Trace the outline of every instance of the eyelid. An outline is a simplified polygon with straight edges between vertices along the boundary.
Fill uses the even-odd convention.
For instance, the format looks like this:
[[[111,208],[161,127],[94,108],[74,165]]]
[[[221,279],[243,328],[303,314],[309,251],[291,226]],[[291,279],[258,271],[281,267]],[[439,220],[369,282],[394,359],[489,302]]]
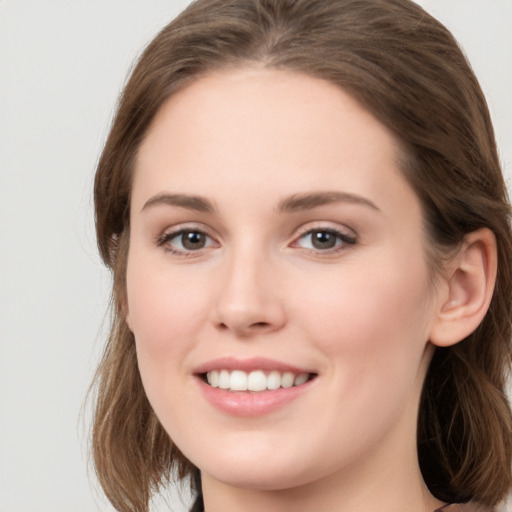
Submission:
[[[327,221],[315,221],[304,224],[297,229],[294,238],[298,238],[303,235],[315,230],[321,231],[321,230],[337,232],[351,238],[357,238],[357,234],[353,229],[335,222]]]

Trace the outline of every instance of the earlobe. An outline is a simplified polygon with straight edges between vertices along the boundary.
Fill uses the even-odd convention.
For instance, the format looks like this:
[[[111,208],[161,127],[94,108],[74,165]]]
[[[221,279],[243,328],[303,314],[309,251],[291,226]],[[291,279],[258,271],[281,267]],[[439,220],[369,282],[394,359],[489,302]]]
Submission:
[[[430,333],[430,340],[434,345],[446,347],[459,342],[471,334],[479,325],[487,312],[492,296],[496,280],[497,266],[497,255],[496,240],[492,231],[486,228],[482,228],[466,235],[459,250],[449,265],[449,271],[446,278],[447,294],[443,299]]]

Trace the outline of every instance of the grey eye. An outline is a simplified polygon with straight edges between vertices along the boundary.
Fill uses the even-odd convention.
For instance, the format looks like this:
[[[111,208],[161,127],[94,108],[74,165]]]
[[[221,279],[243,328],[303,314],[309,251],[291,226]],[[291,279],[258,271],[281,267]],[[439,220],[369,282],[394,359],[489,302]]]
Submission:
[[[319,230],[315,230],[310,233],[311,240],[311,244],[314,248],[319,249],[329,249],[334,248],[337,244],[339,237],[335,234],[331,232]]]
[[[341,249],[345,246],[354,244],[357,240],[355,238],[339,231],[332,229],[323,229],[319,228],[310,230],[300,237],[296,243],[297,246],[310,250],[321,251],[328,251],[334,249]]]
[[[207,237],[204,233],[196,231],[191,231],[185,230],[179,235],[175,238],[181,238],[181,244],[184,249],[189,250],[197,250],[206,247]]]
[[[189,253],[201,250],[215,245],[215,241],[203,231],[195,229],[180,229],[182,230],[167,234],[163,237],[159,243],[161,245],[166,246],[169,251],[177,253]]]

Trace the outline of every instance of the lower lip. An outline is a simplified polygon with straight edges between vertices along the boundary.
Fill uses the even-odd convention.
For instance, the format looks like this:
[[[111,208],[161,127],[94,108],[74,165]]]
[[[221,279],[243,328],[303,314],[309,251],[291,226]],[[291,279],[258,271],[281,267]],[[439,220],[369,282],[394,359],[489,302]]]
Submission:
[[[275,411],[283,407],[289,403],[297,399],[308,390],[316,378],[309,381],[302,385],[259,392],[234,392],[212,387],[198,377],[199,384],[201,391],[209,403],[221,411],[231,415],[247,417],[264,415]]]

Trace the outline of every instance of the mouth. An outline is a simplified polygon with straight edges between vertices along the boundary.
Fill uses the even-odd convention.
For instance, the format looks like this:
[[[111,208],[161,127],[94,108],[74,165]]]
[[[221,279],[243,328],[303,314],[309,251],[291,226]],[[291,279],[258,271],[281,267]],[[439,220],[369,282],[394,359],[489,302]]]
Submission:
[[[304,396],[309,396],[310,390],[316,388],[315,383],[319,378],[319,374],[308,368],[293,366],[277,360],[260,357],[242,359],[230,356],[216,359],[203,364],[195,369],[194,374],[199,385],[200,392],[210,405],[222,413],[237,417],[261,417],[279,410],[298,400]]]
[[[200,378],[210,387],[232,392],[243,392],[260,393],[282,389],[287,389],[304,385],[316,377],[314,373],[256,369],[249,372],[241,370],[219,369],[214,369],[200,374]]]

